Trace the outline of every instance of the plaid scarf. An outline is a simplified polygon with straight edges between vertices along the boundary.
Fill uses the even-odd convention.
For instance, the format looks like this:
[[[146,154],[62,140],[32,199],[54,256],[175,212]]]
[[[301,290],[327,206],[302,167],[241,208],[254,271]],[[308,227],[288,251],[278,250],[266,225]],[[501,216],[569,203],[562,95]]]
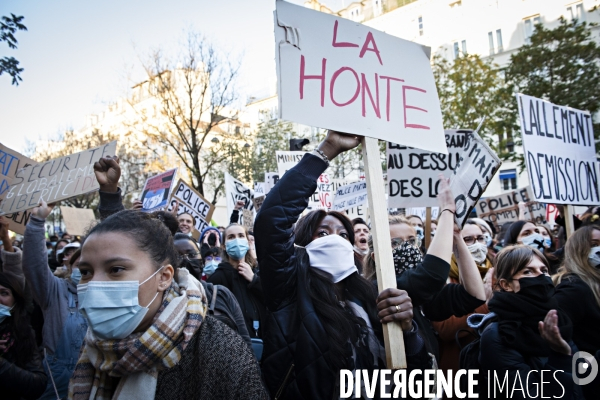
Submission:
[[[159,371],[175,366],[181,358],[184,350],[199,328],[206,313],[206,299],[203,286],[184,269],[178,269],[177,278],[163,296],[163,301],[150,328],[144,332],[134,333],[123,339],[111,340],[98,340],[89,328],[84,341],[85,342],[69,386],[69,399],[94,399],[101,400],[125,398],[154,398]]]

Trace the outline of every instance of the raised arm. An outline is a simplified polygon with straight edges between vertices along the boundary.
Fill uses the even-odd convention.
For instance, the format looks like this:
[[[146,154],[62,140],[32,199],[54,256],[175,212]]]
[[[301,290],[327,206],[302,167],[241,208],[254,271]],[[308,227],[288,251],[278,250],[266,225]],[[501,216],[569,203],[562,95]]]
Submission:
[[[1,271],[5,274],[10,276],[18,282],[21,288],[22,292],[25,287],[25,279],[22,268],[22,253],[20,249],[13,247],[9,236],[8,229],[9,222],[4,216],[0,216],[0,239],[4,245],[0,255],[2,263],[1,264]]]
[[[94,172],[100,187],[99,192],[100,200],[98,208],[101,219],[105,219],[111,215],[124,209],[122,202],[122,194],[118,184],[121,174],[118,156],[105,156],[94,164]]]
[[[316,189],[318,176],[324,172],[328,165],[321,157],[308,154],[293,168],[288,171],[268,194],[255,220],[256,246],[257,256],[260,261],[261,281],[266,305],[272,311],[276,310],[284,299],[291,295],[295,284],[295,269],[293,225],[308,205],[308,199]],[[329,131],[326,138],[318,148],[330,161],[342,152],[357,146],[359,142],[358,138]]]
[[[458,227],[455,227],[454,234],[454,247],[453,251],[457,261],[460,282],[471,296],[484,301],[486,300],[486,295],[483,282],[480,273],[474,260],[464,240]]]

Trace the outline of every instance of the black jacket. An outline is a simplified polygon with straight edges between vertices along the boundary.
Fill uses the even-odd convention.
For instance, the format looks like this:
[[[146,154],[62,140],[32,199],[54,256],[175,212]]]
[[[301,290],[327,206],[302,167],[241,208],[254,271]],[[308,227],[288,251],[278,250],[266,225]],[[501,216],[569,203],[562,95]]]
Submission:
[[[552,351],[550,357],[529,357],[502,342],[497,322],[492,322],[484,331],[481,336],[479,361],[481,366],[478,377],[480,394],[480,398],[518,399],[541,398],[540,385],[543,380],[543,394],[545,398],[577,399],[581,398],[580,386],[575,385],[572,376],[572,356],[563,355]],[[494,372],[498,382],[495,386],[496,393],[494,397]],[[488,387],[488,372],[489,374],[489,386],[491,394],[487,393]],[[505,390],[501,393],[499,387],[503,384]],[[516,390],[512,387],[523,388],[524,392]],[[573,345],[573,353],[577,351]],[[508,380],[504,383],[505,376]]]
[[[338,372],[330,368],[325,358],[329,351],[326,331],[316,312],[308,292],[307,271],[310,265],[297,265],[294,247],[293,225],[308,204],[308,197],[315,191],[317,178],[327,167],[323,161],[312,155],[306,155],[299,164],[287,172],[267,196],[255,221],[257,255],[261,263],[261,276],[265,304],[270,312],[265,332],[262,368],[266,384],[272,396],[282,399],[332,399],[339,381]],[[420,340],[418,350],[410,349],[411,333],[405,333],[408,368],[430,368],[430,360]],[[279,389],[283,392],[277,397]]]
[[[243,314],[247,329],[252,338],[256,337],[263,338],[263,328],[266,321],[266,316],[267,312],[264,303],[259,274],[256,269],[252,282],[248,282],[245,278],[241,276],[235,268],[229,262],[222,262],[216,270],[208,279],[210,283],[223,286],[230,290],[237,300]],[[253,325],[254,321],[259,321],[258,336]]]

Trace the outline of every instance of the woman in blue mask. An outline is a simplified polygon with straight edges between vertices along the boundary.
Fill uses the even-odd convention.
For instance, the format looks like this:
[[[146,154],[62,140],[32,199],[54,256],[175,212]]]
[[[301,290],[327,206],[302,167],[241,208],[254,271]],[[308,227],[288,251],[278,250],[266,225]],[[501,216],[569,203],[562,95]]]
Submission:
[[[555,274],[561,264],[563,257],[563,249],[560,249],[554,253],[546,247],[546,241],[544,237],[540,232],[540,228],[533,223],[528,221],[521,220],[513,223],[508,228],[504,237],[504,247],[512,245],[521,244],[526,245],[541,252],[542,252],[549,264],[550,272],[551,275]]]
[[[44,238],[45,232],[45,220],[52,210],[53,206],[49,206],[44,202],[33,210],[24,234],[23,271],[35,301],[42,310],[44,320],[43,327],[43,340],[42,347],[45,354],[44,367],[48,376],[48,385],[41,399],[51,399],[62,398],[67,395],[69,380],[75,367],[87,328],[87,323],[78,308],[77,282],[80,276],[77,270],[71,270],[65,278],[54,276],[48,265]]]
[[[0,272],[0,398],[5,399],[37,399],[46,389],[47,378],[42,365],[42,357],[37,347],[34,332],[30,324],[30,318],[23,290],[20,284],[7,274]]]
[[[265,352],[262,364],[265,381],[273,398],[300,399],[331,399],[340,397],[340,370],[372,370],[386,367],[382,323],[399,323],[403,329],[408,368],[431,368],[431,362],[419,333],[419,329],[412,321],[413,314],[411,300],[406,292],[395,288],[387,289],[378,295],[376,286],[359,275],[360,260],[354,253],[355,236],[351,221],[343,214],[333,211],[315,210],[298,219],[308,205],[308,199],[316,189],[318,177],[324,172],[334,157],[360,144],[357,137],[329,131],[326,138],[313,153],[306,154],[296,166],[286,172],[266,198],[255,220],[256,247],[261,266],[263,292],[270,314],[265,331]],[[447,249],[449,254],[451,247],[449,243]]]
[[[554,279],[557,284],[555,298],[558,302],[560,308],[568,314],[573,324],[573,340],[580,351],[584,351],[596,357],[596,363],[600,365],[600,336],[598,330],[600,323],[600,226],[592,225],[580,228],[569,238],[565,246],[565,262]],[[597,399],[600,392],[600,377],[597,376],[592,383],[581,387],[586,399]]]
[[[226,287],[234,294],[242,310],[248,331],[257,344],[256,355],[260,358],[258,346],[263,337],[263,328],[266,321],[266,310],[256,261],[250,254],[247,230],[241,225],[234,223],[226,228],[223,235],[223,260],[213,274],[209,277],[208,282]]]
[[[91,230],[83,244],[79,264],[82,277],[77,289],[80,299],[79,308],[90,325],[69,388],[69,398],[76,399],[230,398],[265,399],[267,395],[261,381],[259,368],[248,346],[237,333],[208,313],[209,306],[204,288],[185,268],[178,268],[179,255],[174,244],[172,233],[165,224],[162,212],[150,213],[127,210],[111,215]]]
[[[475,314],[469,317],[469,325],[481,332],[479,360],[481,367],[479,375],[479,398],[512,398],[525,399],[541,397],[541,392],[545,396],[566,399],[580,398],[579,388],[573,381],[573,355],[577,350],[572,341],[573,327],[567,314],[561,310],[557,301],[554,297],[555,288],[549,274],[549,266],[541,252],[528,246],[518,245],[505,248],[497,254],[494,274],[497,286],[493,296],[488,303],[490,314]],[[502,390],[497,384],[506,379],[507,383]]]

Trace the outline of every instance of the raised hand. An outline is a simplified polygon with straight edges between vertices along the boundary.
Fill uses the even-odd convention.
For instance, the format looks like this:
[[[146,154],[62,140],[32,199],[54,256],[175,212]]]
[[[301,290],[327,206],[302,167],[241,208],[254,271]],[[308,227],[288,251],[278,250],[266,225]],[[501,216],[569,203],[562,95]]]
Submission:
[[[567,342],[561,336],[558,326],[558,315],[556,310],[550,310],[547,314],[543,322],[541,320],[538,324],[538,328],[543,339],[547,341],[551,349],[559,353],[567,355],[571,355],[571,348]]]
[[[143,202],[139,199],[135,199],[133,202],[132,207],[131,209],[135,210],[139,210],[143,209]]]
[[[234,208],[234,209],[239,211],[240,210],[245,207],[245,202],[242,200],[238,200],[235,205]]]
[[[438,193],[437,197],[440,208],[440,214],[445,208],[455,213],[456,209],[455,200],[449,185],[449,179],[446,179],[441,173],[439,176],[440,181]]]
[[[55,206],[55,203],[49,204],[48,204],[42,199],[41,199],[37,207],[33,208],[32,210],[32,214],[36,217],[40,219],[45,220],[51,212]]]
[[[356,147],[360,144],[360,138],[359,136],[347,134],[331,130],[329,130],[325,139],[318,147],[327,157],[330,161],[331,160],[341,153]]]
[[[94,164],[94,172],[97,180],[100,186],[100,191],[114,193],[118,192],[118,184],[121,174],[121,170],[119,164],[119,160],[118,156],[105,156],[95,163]]]

